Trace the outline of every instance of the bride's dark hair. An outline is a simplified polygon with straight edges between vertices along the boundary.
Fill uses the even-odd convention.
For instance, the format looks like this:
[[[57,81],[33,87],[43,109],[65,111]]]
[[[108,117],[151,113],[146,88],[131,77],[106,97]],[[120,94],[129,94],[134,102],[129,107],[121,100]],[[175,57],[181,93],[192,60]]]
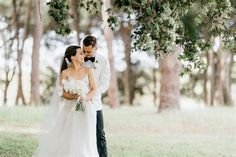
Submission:
[[[75,56],[77,51],[75,51],[79,48],[82,48],[79,46],[73,46],[75,45],[67,47],[66,51],[65,52],[61,66],[60,71],[61,72],[66,69],[68,68],[67,61],[72,62],[71,60],[71,56]]]

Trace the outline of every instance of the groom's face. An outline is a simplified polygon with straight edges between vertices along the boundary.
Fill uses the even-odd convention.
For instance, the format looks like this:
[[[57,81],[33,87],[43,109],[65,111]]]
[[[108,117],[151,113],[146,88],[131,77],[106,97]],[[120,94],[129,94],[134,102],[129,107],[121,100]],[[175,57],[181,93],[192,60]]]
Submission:
[[[83,46],[83,51],[85,56],[89,58],[94,56],[95,53],[97,48],[96,49],[96,45],[95,47],[91,47],[93,46],[91,45],[87,46]]]

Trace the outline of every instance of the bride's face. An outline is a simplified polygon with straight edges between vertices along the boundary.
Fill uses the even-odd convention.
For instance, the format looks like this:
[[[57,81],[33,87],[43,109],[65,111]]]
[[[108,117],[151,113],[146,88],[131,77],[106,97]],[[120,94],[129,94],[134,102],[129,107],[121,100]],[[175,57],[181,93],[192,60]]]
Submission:
[[[84,54],[81,48],[79,48],[75,51],[77,51],[76,55],[73,57],[73,60],[77,62],[78,63],[83,63],[84,61]]]

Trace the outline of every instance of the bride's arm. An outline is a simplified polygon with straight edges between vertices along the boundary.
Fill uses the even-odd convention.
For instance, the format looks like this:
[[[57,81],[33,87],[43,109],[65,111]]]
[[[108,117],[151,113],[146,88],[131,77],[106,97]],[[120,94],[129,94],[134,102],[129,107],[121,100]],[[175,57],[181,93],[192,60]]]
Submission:
[[[86,96],[87,101],[88,100],[91,100],[94,95],[95,95],[96,91],[96,86],[93,74],[91,69],[87,69],[88,74],[89,84],[90,89]]]
[[[64,98],[69,100],[73,99],[77,99],[78,97],[78,95],[76,94],[71,94],[67,92],[63,89],[63,92],[62,97],[64,97]],[[65,71],[62,71],[60,78],[60,83],[63,88],[62,80],[64,79],[65,81],[66,77],[67,76]]]

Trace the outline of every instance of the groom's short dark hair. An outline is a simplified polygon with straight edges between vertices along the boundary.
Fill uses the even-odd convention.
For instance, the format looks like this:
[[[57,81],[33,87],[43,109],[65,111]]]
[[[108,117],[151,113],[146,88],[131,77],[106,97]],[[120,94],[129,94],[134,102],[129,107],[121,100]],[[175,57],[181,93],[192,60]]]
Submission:
[[[92,45],[92,47],[94,47],[98,44],[97,43],[96,37],[89,35],[88,37],[87,35],[83,41],[83,45],[85,46],[89,46]]]

